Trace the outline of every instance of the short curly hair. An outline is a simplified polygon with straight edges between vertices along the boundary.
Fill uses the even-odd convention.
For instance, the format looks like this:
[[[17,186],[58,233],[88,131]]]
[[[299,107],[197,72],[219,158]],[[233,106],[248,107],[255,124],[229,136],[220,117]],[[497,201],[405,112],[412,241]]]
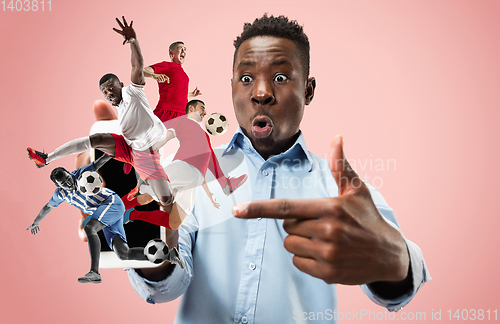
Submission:
[[[290,20],[285,16],[281,15],[276,17],[265,14],[260,18],[255,19],[253,23],[245,23],[241,35],[234,40],[235,51],[233,59],[233,68],[238,49],[243,42],[253,37],[260,36],[271,36],[283,38],[293,41],[297,48],[299,53],[299,58],[302,62],[303,70],[305,73],[305,78],[308,77],[310,69],[310,44],[307,36],[304,32],[302,27],[294,20]]]
[[[99,87],[104,83],[109,80],[112,79],[116,79],[120,84],[120,80],[115,74],[109,73],[101,77],[101,79],[99,81]]]
[[[50,178],[54,183],[57,187],[58,185],[56,181],[56,180],[60,179],[63,174],[67,172],[68,173],[69,173],[65,168],[61,167],[57,167],[51,171]]]

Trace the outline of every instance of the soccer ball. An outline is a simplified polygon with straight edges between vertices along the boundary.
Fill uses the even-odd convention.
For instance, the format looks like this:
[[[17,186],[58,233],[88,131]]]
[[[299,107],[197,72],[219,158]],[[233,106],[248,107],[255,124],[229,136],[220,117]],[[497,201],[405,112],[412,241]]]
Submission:
[[[228,123],[227,118],[223,115],[219,113],[213,113],[206,119],[205,126],[209,134],[214,135],[221,135],[225,133],[227,131],[228,127]]]
[[[103,181],[101,177],[97,172],[93,171],[84,171],[79,177],[77,181],[77,185],[78,189],[82,194],[86,196],[90,196],[95,195],[101,192],[103,185]]]
[[[160,239],[156,238],[151,240],[147,243],[147,244],[144,249],[144,253],[150,262],[157,264],[161,263],[166,260],[169,250],[168,245],[163,241]]]

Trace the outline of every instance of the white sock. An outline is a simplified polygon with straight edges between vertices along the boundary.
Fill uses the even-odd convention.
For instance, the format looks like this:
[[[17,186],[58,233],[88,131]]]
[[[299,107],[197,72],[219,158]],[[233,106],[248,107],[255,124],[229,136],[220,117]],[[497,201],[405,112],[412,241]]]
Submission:
[[[69,155],[83,152],[91,148],[91,144],[88,136],[84,137],[70,141],[57,148],[53,153],[48,154],[46,161],[46,164],[50,162]]]

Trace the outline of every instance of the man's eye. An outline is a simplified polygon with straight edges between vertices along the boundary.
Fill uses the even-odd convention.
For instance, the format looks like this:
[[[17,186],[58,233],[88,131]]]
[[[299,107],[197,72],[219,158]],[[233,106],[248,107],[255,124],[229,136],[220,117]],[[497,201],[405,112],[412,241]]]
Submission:
[[[244,83],[251,83],[253,80],[253,78],[247,75],[245,75],[241,77],[240,80]]]
[[[279,74],[274,77],[274,81],[280,83],[287,81],[289,79],[286,75],[282,74]]]

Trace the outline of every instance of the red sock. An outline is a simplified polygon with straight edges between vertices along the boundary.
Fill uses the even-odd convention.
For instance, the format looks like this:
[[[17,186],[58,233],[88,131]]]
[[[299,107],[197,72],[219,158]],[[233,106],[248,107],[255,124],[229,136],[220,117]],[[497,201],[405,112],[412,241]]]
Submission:
[[[169,229],[171,229],[169,225],[169,213],[160,210],[150,211],[141,211],[135,210],[131,212],[130,216],[130,220],[140,220],[148,222],[156,225],[163,226]]]
[[[125,206],[125,210],[127,210],[131,208],[133,208],[140,205],[137,201],[137,197],[136,197],[131,201],[130,202],[127,198],[127,195],[121,197],[121,199]]]

